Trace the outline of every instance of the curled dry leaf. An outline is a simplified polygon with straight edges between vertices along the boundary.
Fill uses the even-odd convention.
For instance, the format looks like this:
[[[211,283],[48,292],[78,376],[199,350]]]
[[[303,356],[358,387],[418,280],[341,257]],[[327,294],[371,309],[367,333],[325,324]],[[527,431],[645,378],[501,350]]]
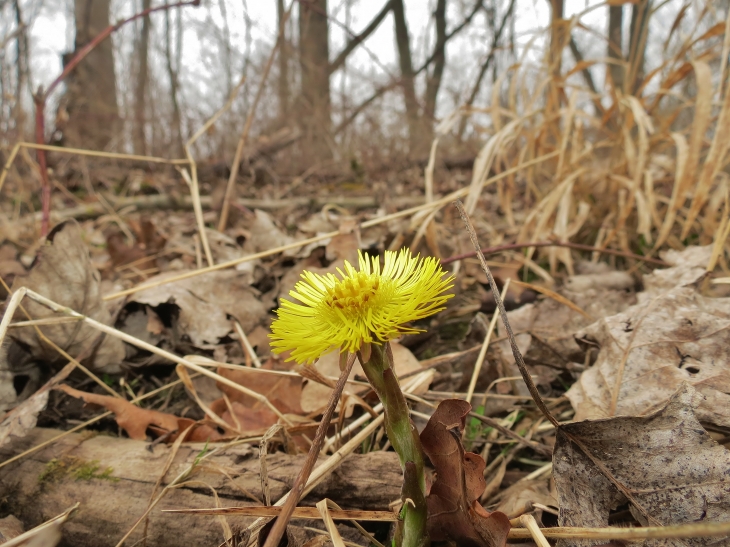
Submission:
[[[483,474],[485,462],[479,455],[465,452],[460,439],[464,430],[466,417],[472,408],[467,401],[452,399],[441,402],[420,436],[424,451],[436,469],[436,479],[427,497],[429,534],[432,540],[437,541],[450,539],[461,545],[488,547],[505,545],[510,526],[509,520],[502,512],[487,513],[477,501],[486,486]]]
[[[596,363],[584,373],[566,394],[576,411],[576,421],[621,415],[636,416],[651,412],[665,404],[683,382],[691,383],[705,396],[697,410],[699,419],[730,427],[730,298],[713,298],[702,296],[693,285],[705,272],[696,262],[703,263],[702,254],[695,249],[689,249],[687,262],[672,268],[657,271],[644,278],[648,291],[638,295],[639,303],[618,314],[600,320],[575,335],[579,341],[600,347]]]
[[[80,227],[76,221],[70,219],[53,228],[40,249],[28,274],[16,277],[12,286],[12,292],[24,286],[60,304],[107,325],[111,325],[111,316],[101,297],[101,282],[99,272],[92,266],[87,248],[83,241]],[[124,345],[120,340],[104,335],[82,322],[71,322],[38,327],[43,334],[72,356],[87,352],[90,356],[86,361],[93,369],[111,373],[119,372],[119,365],[125,357]],[[34,359],[55,363],[61,356],[52,348],[42,342],[33,327],[23,327],[9,332],[8,337],[27,350]],[[57,316],[52,310],[26,298],[22,304],[33,319],[42,319]],[[14,315],[14,320],[27,320],[19,308]]]
[[[730,452],[710,438],[699,422],[694,411],[705,398],[686,382],[660,411],[646,417],[625,417],[573,423],[559,427],[553,462],[553,472],[560,502],[560,523],[564,526],[602,527],[608,524],[609,511],[631,500],[633,515],[644,525],[668,525],[689,523],[730,521]],[[649,545],[729,545],[730,537],[720,538],[701,538],[645,543]],[[583,545],[587,543],[565,541],[564,546]]]
[[[48,401],[50,390],[66,379],[66,378],[74,369],[76,365],[68,364],[43,386],[27,399],[17,406],[6,415],[0,423],[0,448],[14,439],[23,437],[32,429],[36,426],[38,414],[45,409]],[[0,405],[0,411],[4,410]]]
[[[177,433],[184,431],[195,422],[189,419],[177,417],[173,415],[149,409],[143,409],[123,399],[80,391],[63,384],[56,388],[73,397],[82,399],[86,403],[100,406],[114,413],[118,425],[126,431],[130,438],[137,440],[146,440],[148,428],[158,436],[169,434],[166,438],[166,442],[173,442],[177,437]],[[217,430],[203,423],[198,423],[188,434],[185,440],[191,442],[213,441],[224,437]]]
[[[230,317],[237,318],[245,331],[250,331],[266,316],[267,310],[248,283],[244,274],[234,271],[217,271],[204,275],[182,280],[143,290],[134,295],[133,301],[156,308],[164,304],[174,304],[179,310],[176,327],[180,335],[187,335],[196,347],[215,344],[233,331]],[[149,279],[150,283],[178,276],[181,272],[167,272]]]

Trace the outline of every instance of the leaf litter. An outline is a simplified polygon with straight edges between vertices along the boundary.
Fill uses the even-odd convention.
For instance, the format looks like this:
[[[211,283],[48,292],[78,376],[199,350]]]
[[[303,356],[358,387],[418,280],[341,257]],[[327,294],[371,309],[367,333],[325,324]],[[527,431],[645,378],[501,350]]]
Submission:
[[[578,262],[576,268],[580,273],[558,292],[598,321],[591,326],[588,318],[554,299],[542,297],[509,313],[514,328],[523,332],[521,344],[545,390],[559,377],[578,376],[576,387],[590,380],[592,371],[602,365],[602,353],[610,348],[608,342],[593,341],[600,346],[596,362],[579,376],[585,364],[584,334],[603,322],[612,324],[616,313],[627,315],[642,305],[631,308],[632,302],[662,299],[685,302],[682,310],[694,308],[695,312],[720,314],[725,300],[701,296],[698,290],[708,252],[691,248],[686,251],[694,260],[681,256],[674,258],[678,265],[644,277],[645,293],[635,293],[629,279],[606,270],[594,271]],[[240,348],[232,321],[237,319],[249,334],[266,322],[267,306],[261,303],[259,290],[240,272],[222,272],[141,291],[132,296],[126,305],[127,329],[131,333],[130,313],[137,315],[138,330],[146,332],[150,343],[175,347],[175,340],[187,340],[188,348],[207,349],[225,357],[221,360],[245,362],[246,355]],[[172,442],[178,433],[191,426],[187,440],[224,439],[236,434],[262,434],[269,426],[281,423],[280,418],[260,401],[219,383],[219,397],[204,404],[221,422],[202,415],[196,420],[140,407],[121,399],[60,386],[64,392],[115,412],[117,423],[133,438],[159,437],[166,442]],[[450,446],[447,452],[430,454],[437,477],[429,499],[440,528],[477,545],[501,545],[509,528],[503,521],[492,530],[487,516],[474,503],[485,483],[482,473],[484,462],[477,466],[458,441],[466,417],[462,409],[440,422],[442,429],[436,445]],[[264,396],[294,424],[286,429],[296,435],[301,425],[313,424],[304,414],[320,410],[330,388],[305,377],[272,375],[253,369],[219,367],[217,373]],[[512,514],[531,510],[531,503],[557,506],[544,481],[519,482],[509,490],[509,475],[502,470],[500,508]],[[604,477],[602,491],[610,498],[599,503],[586,499],[596,488],[581,488],[574,493],[574,505],[595,508],[600,518],[577,520],[572,524],[606,526],[610,512],[627,501],[612,491],[613,483]],[[357,240],[346,233],[342,241],[326,246],[324,255],[315,249],[297,260],[300,268],[323,260],[323,271],[333,271],[341,256],[357,249]],[[722,406],[708,402],[707,390],[721,390],[722,367],[719,363],[713,381],[692,382],[706,396],[696,399],[699,418],[722,426]],[[408,378],[422,369],[418,359],[407,347],[394,344],[398,374]],[[674,391],[653,386],[645,392],[645,400],[658,397],[641,410],[645,415],[667,401]],[[320,374],[331,377],[338,376],[338,360],[335,354],[316,363]],[[498,340],[488,355],[509,365],[509,350]],[[623,445],[624,468],[645,457],[634,452],[634,446]],[[291,373],[291,367],[271,358],[263,368]],[[659,516],[639,512],[633,517],[643,524],[652,524]],[[656,453],[666,460],[674,448],[656,444]],[[465,519],[451,515],[454,507],[471,507]],[[561,428],[557,433],[556,453],[566,441]],[[463,496],[443,486],[459,485],[464,481]],[[559,488],[561,510],[572,506]],[[564,470],[556,465],[554,472],[556,483],[563,479]],[[704,363],[704,351],[700,346],[692,357]],[[658,321],[651,316],[647,316],[638,330]],[[703,447],[696,438],[687,441],[692,450]],[[594,483],[606,468],[591,471]],[[723,331],[710,324],[700,332]],[[632,371],[633,361],[628,358],[624,371]],[[348,403],[346,416],[352,416],[354,406]],[[211,313],[202,314],[198,311],[207,304]],[[475,480],[479,487],[466,487],[467,482]],[[697,495],[688,506],[697,509]],[[663,332],[657,346],[664,340],[671,335]],[[419,393],[428,396],[427,383]],[[353,394],[363,389],[353,383]],[[278,295],[286,293],[282,282]],[[667,523],[692,521],[669,519]],[[215,291],[224,284],[228,291]],[[561,524],[570,524],[561,515]],[[230,295],[242,296],[234,302]],[[714,408],[715,414],[702,411]],[[39,412],[40,404],[30,414]]]
[[[546,446],[556,442],[553,476],[558,486],[562,524],[571,509],[576,520],[604,527],[629,500],[634,523],[704,522],[723,518],[724,449],[712,442],[700,423],[727,445],[727,299],[710,297],[703,275],[724,245],[715,215],[708,214],[699,228],[700,243],[716,242],[713,248],[692,247],[663,255],[674,266],[643,277],[614,269],[584,270],[566,248],[554,247],[541,254],[515,254],[503,263],[504,276],[536,275],[543,294],[528,306],[514,286],[509,296],[517,308],[510,313],[531,371],[555,414],[563,421],[587,419],[555,428],[539,422],[522,389],[501,330],[488,351],[484,370],[494,376],[477,378],[485,403],[474,411],[487,413],[514,433]],[[409,219],[392,219],[362,233],[348,229],[330,205],[313,214],[311,208],[287,209],[276,215],[236,204],[239,222],[224,234],[205,228],[198,234],[191,215],[154,212],[154,226],[136,215],[120,212],[116,223],[129,223],[125,240],[100,229],[109,219],[94,219],[61,245],[75,221],[59,225],[27,275],[24,269],[35,243],[20,258],[12,248],[0,253],[3,278],[41,278],[32,290],[157,347],[236,365],[250,364],[250,354],[233,325],[238,320],[262,362],[269,356],[265,336],[272,307],[305,268],[332,271],[355,249],[378,252],[423,238],[422,252],[448,257],[458,251],[464,235],[449,223],[449,213],[424,210]],[[596,251],[617,246],[629,253],[629,235],[642,234],[641,251],[655,229],[674,247],[682,247],[672,228],[699,169],[702,182],[693,197],[692,218],[707,199],[719,211],[725,189],[710,187],[726,151],[720,130],[712,141],[710,160],[701,168],[703,136],[707,131],[712,105],[705,99],[692,131],[689,161],[683,154],[684,135],[658,128],[649,102],[632,97],[614,105],[626,127],[614,144],[626,154],[622,165],[592,157],[594,149],[574,119],[574,101],[562,114],[570,150],[553,151],[541,144],[514,154],[507,144],[515,135],[533,144],[541,141],[545,125],[521,117],[506,125],[495,109],[494,132],[474,164],[471,188],[445,170],[444,188],[470,194],[469,206],[495,246],[516,235],[566,239],[597,231]],[[216,368],[220,378],[236,379],[269,401],[275,410],[221,382],[203,399],[191,374],[186,393],[173,392],[170,363],[124,346],[118,339],[84,332],[86,325],[67,323],[40,327],[77,358],[88,348],[69,345],[80,341],[111,346],[86,358],[114,389],[144,401],[144,390],[167,393],[143,404],[66,386],[62,390],[114,410],[129,436],[172,440],[185,419],[200,431],[222,423],[239,432],[253,432],[241,423],[246,412],[258,413],[252,429],[297,418],[310,427],[317,400],[329,390],[308,377],[267,376],[265,371]],[[431,502],[454,534],[483,545],[481,505],[475,501],[485,479],[501,495],[488,497],[511,516],[535,503],[551,507],[552,491],[545,480],[530,480],[535,467],[546,463],[488,426],[465,427],[465,406],[439,421],[436,448],[431,452],[436,474]],[[403,346],[418,362],[401,376],[403,382],[431,373],[414,398],[419,413],[440,399],[459,396],[477,353],[472,349],[480,334],[468,320],[475,310],[492,311],[481,287],[464,277],[459,302],[426,328],[430,332],[402,340]],[[200,238],[207,240],[215,263],[241,259],[339,227],[341,234],[269,258],[243,261],[228,276],[211,273],[141,291],[113,306],[125,306],[119,318],[98,298],[156,274],[167,280],[206,264]],[[8,414],[0,427],[20,427],[9,438],[22,436],[43,406],[57,412],[58,393],[44,388]],[[62,361],[25,327],[10,329],[31,368]],[[338,429],[328,432],[331,450],[347,445],[349,436],[378,419],[344,404],[354,427],[340,438]],[[512,196],[523,188],[523,160],[539,164],[561,154],[557,162],[538,168],[553,175],[527,174],[529,191],[538,205],[531,210]],[[420,167],[415,177],[399,171],[367,191],[421,194],[421,188],[402,182],[409,177],[420,180]],[[693,69],[708,80],[707,64],[702,60],[661,77],[662,94]],[[13,385],[18,377],[6,367],[0,385],[16,404],[31,394]],[[380,430],[370,432],[356,443],[359,450],[375,453],[388,446]],[[8,240],[20,241],[32,227],[31,216],[14,226],[2,226]],[[54,248],[69,264],[40,275]],[[379,210],[358,215],[371,221],[395,210],[386,195]],[[459,443],[462,434],[476,450],[483,446],[486,468]],[[53,315],[26,298],[24,303],[34,319]],[[561,288],[554,287],[559,263],[571,274]],[[653,151],[663,144],[677,147],[677,158]],[[660,214],[665,190],[673,194],[663,222]],[[85,378],[70,377],[69,384],[90,391]],[[89,290],[68,295],[76,278]],[[214,211],[207,211],[196,225],[218,220]],[[263,188],[267,198],[280,195],[278,184]],[[337,375],[321,363],[320,378]],[[358,391],[364,409],[370,396],[365,389]],[[491,408],[486,397],[509,402]],[[687,468],[686,483],[671,482]],[[699,99],[712,96],[710,80]],[[692,226],[688,220],[681,229],[683,240]],[[497,194],[480,191],[497,182]],[[556,523],[534,511],[545,526]],[[558,455],[576,464],[561,467]],[[438,361],[444,349],[456,356]],[[730,111],[726,94],[721,119]],[[589,158],[591,172],[587,172],[581,158]],[[559,398],[571,384],[568,401]],[[503,534],[488,541],[504,543]]]

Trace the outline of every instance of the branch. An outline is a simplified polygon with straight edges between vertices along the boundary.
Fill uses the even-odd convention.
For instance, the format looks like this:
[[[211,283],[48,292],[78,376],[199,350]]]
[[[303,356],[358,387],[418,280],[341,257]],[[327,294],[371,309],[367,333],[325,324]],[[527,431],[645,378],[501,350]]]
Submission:
[[[336,135],[346,128],[360,113],[381,96],[387,92],[401,85],[402,81],[400,78],[380,87],[367,99],[357,106],[347,118],[335,129],[334,134]],[[472,20],[476,14],[483,7],[483,0],[478,0],[477,3],[470,14],[446,36],[444,44],[464,29]],[[413,74],[413,77],[417,76],[427,68],[434,60],[438,53],[434,52]]]
[[[328,67],[328,75],[332,74],[340,68],[345,62],[347,58],[353,50],[373,33],[388,14],[392,8],[392,0],[388,0],[384,6],[371,22],[360,34],[352,36],[342,51]]]

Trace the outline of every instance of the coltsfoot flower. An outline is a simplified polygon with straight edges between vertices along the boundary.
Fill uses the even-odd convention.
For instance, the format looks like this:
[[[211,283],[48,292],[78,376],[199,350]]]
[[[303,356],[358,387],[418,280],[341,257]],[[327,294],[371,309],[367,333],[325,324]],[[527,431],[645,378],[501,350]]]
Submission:
[[[346,260],[343,273],[338,267],[339,278],[333,274],[321,275],[306,271],[289,295],[301,303],[282,299],[277,318],[272,324],[271,345],[275,354],[291,349],[291,358],[300,363],[310,363],[334,348],[353,353],[367,343],[383,343],[404,334],[421,332],[405,324],[431,315],[443,309],[446,301],[454,294],[443,294],[453,286],[453,277],[446,277],[438,259],[413,257],[408,249],[398,252],[386,251],[382,271],[378,257],[367,257],[359,252],[359,272]]]

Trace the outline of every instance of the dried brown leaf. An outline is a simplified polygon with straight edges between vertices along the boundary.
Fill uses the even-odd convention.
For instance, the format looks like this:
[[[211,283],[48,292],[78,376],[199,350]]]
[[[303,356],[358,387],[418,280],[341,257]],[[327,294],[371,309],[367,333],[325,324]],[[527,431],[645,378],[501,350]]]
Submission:
[[[70,219],[53,228],[40,249],[28,274],[16,277],[12,286],[13,291],[24,286],[60,304],[107,325],[111,324],[111,316],[101,297],[101,281],[99,273],[92,265],[87,248],[83,240],[81,229],[76,221]],[[102,335],[95,329],[81,322],[73,322],[41,326],[40,330],[52,341],[71,355],[78,355],[96,346],[85,361],[95,369],[111,373],[118,372],[120,363],[126,357],[123,343],[118,339]],[[9,332],[8,337],[27,349],[34,359],[56,363],[62,357],[52,348],[42,342],[33,327],[22,327]],[[57,315],[53,311],[27,298],[23,304],[32,319],[42,319]],[[27,320],[19,308],[14,315],[15,320]]]
[[[229,369],[220,367],[216,372],[221,376],[239,384],[266,397],[273,405],[283,413],[302,414],[301,402],[302,384],[302,377],[269,374],[260,372],[259,369]],[[222,383],[217,383],[218,388],[233,402],[238,402],[244,407],[254,409],[263,407],[262,403],[253,397]],[[290,366],[275,359],[271,359],[261,367],[267,370],[289,370]]]
[[[706,397],[696,411],[700,419],[722,425],[730,425],[730,367],[728,359],[730,344],[730,299],[704,297],[692,285],[705,271],[696,264],[702,262],[709,248],[693,248],[673,257],[681,264],[676,267],[658,271],[644,278],[647,292],[638,294],[639,303],[618,314],[600,320],[577,334],[577,338],[600,348],[596,363],[584,373],[566,394],[576,411],[576,420],[603,418],[618,415],[638,416],[662,407],[683,382],[689,382]]]
[[[163,304],[174,304],[180,310],[176,325],[180,335],[187,335],[195,346],[200,347],[209,344],[215,344],[233,331],[231,316],[237,319],[245,331],[250,331],[266,316],[267,310],[254,291],[248,284],[245,275],[235,271],[215,271],[202,276],[186,279],[140,291],[134,295],[133,301],[156,308]],[[158,275],[150,279],[150,283],[180,275],[179,270]]]
[[[579,422],[561,426],[557,434],[553,471],[560,503],[560,525],[565,526],[599,527],[608,525],[609,511],[628,501],[632,501],[632,513],[642,524],[667,525],[704,522],[725,522],[730,520],[730,476],[730,452],[713,441],[697,420],[694,410],[702,406],[704,397],[685,382],[664,408],[649,416],[616,418]],[[644,545],[729,545],[730,537],[648,542]],[[567,541],[561,545],[581,545],[585,543]],[[634,499],[628,500],[626,492]]]
[[[125,430],[132,439],[144,441],[147,437],[147,428],[153,429],[159,435],[184,431],[192,424],[192,420],[153,410],[140,408],[123,399],[80,391],[63,384],[56,388],[71,396],[84,400],[84,402],[105,408],[115,414],[117,424]],[[189,433],[186,440],[195,442],[209,440],[217,440],[224,437],[215,430],[204,424],[201,424]],[[172,442],[178,437],[173,434],[166,438],[166,442]]]
[[[435,541],[450,539],[461,545],[488,547],[505,545],[510,526],[508,518],[501,512],[487,513],[477,501],[486,486],[483,474],[486,462],[477,454],[465,452],[461,442],[466,417],[472,408],[467,401],[452,399],[441,402],[421,434],[421,440],[424,451],[436,469],[436,479],[427,498],[429,536]]]

